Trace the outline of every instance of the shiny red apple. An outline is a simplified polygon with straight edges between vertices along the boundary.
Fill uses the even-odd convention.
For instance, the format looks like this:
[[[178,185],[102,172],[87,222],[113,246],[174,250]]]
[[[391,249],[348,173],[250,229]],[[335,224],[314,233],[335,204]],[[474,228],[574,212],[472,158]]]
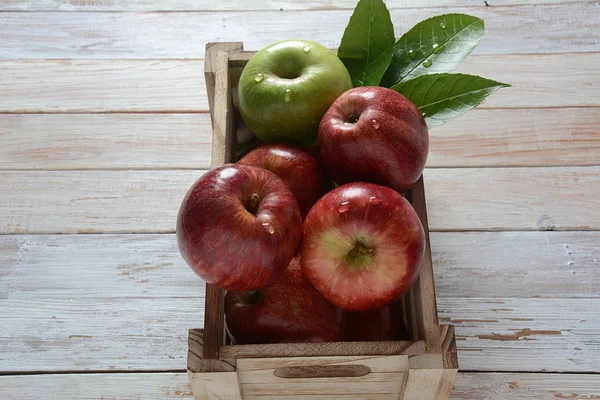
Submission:
[[[294,258],[289,265],[274,284],[266,288],[255,291],[237,292],[228,292],[225,297],[225,310],[228,331],[237,344],[265,343],[319,342],[336,341],[342,341],[341,310],[330,303],[315,289],[303,274],[298,259]]]
[[[209,171],[194,183],[184,198],[178,215],[176,232],[180,252],[192,269],[206,281],[226,290],[249,290],[263,287],[271,283],[281,271],[285,269],[296,252],[302,230],[302,222],[297,202],[285,183],[274,174],[264,169],[245,165],[230,164]]]
[[[358,182],[341,186],[324,195],[313,207],[304,221],[303,236],[299,251],[303,271],[316,288],[332,303],[346,310],[362,311],[384,306],[408,291],[417,279],[425,249],[425,234],[419,218],[409,202],[393,189],[370,183]]]
[[[330,183],[326,173],[321,164],[317,159],[308,153],[298,148],[285,144],[271,144],[261,146],[251,151],[237,162],[237,163],[257,166],[268,170],[274,173],[282,179],[288,186],[298,201],[303,219],[314,204],[330,187]]]
[[[396,303],[392,303],[383,307],[365,311],[344,311],[344,340],[349,341],[390,341],[409,340],[409,335],[403,320],[401,311]]]
[[[322,119],[319,127],[318,142],[320,147],[323,164],[335,182],[339,184],[358,181],[371,182],[391,187],[401,192],[406,191],[421,177],[427,159],[429,142],[427,126],[423,117],[417,106],[399,93],[387,88],[366,86],[348,90],[336,99]]]

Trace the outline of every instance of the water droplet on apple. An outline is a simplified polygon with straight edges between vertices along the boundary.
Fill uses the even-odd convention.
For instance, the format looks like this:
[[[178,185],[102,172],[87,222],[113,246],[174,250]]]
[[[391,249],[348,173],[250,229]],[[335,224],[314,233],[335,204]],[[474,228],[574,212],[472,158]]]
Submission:
[[[266,222],[262,224],[264,231],[270,234],[274,234],[275,233],[275,229],[274,228],[269,222]]]
[[[432,63],[432,61],[430,60],[426,60],[423,62],[423,66],[427,68],[431,67]]]
[[[264,79],[264,74],[260,73],[259,73],[255,76],[254,81],[257,83],[259,83],[263,81]]]
[[[408,52],[409,57],[412,59],[414,59],[416,56],[416,52],[414,50],[410,49]]]
[[[284,101],[288,102],[291,101],[291,91],[290,89],[286,89],[284,95]]]
[[[442,22],[441,21],[440,26],[443,30],[444,28],[445,30],[446,26],[444,22]]]
[[[346,202],[342,202],[337,208],[337,211],[341,214],[345,213],[350,210],[350,206],[349,201],[344,201]]]
[[[374,196],[369,198],[369,203],[374,205],[378,205],[382,203],[382,200],[379,198]]]
[[[302,48],[303,52],[305,53],[309,53],[311,49],[312,48],[308,45],[304,45]]]
[[[374,128],[375,129],[379,129],[380,125],[379,121],[375,120],[377,119],[373,119],[372,118],[371,123]]]

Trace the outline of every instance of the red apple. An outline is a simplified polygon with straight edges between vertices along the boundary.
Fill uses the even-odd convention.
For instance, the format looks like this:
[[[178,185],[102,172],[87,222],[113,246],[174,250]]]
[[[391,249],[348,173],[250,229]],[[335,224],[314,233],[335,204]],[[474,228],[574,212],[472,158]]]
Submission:
[[[383,306],[390,303],[409,290],[417,279],[425,249],[425,237],[423,228],[416,213],[408,201],[393,189],[369,183],[360,182],[343,185],[324,195],[313,207],[304,221],[303,236],[299,251],[303,270],[315,287],[332,303],[346,310],[362,311]]]
[[[405,191],[413,185],[421,176],[427,159],[429,138],[425,120],[416,105],[400,94],[387,88],[366,86],[348,90],[336,99],[322,119],[319,128],[318,140],[321,151],[321,157],[325,167],[335,181],[339,184],[356,181],[371,182],[391,187],[401,192]]]
[[[319,198],[329,189],[330,185],[327,175],[320,162],[308,153],[300,149],[284,144],[270,144],[261,146],[251,151],[237,162],[241,164],[252,165],[264,168],[274,173],[282,179],[288,186],[297,199],[303,219],[310,209]]]
[[[409,336],[399,308],[396,303],[392,303],[383,307],[365,311],[346,311],[344,314],[344,339],[347,341],[390,341],[409,340]]]
[[[302,230],[302,222],[297,202],[285,183],[274,174],[261,168],[251,166],[230,164],[211,170],[194,183],[182,202],[177,221],[177,238],[181,254],[193,270],[206,281],[226,290],[249,290],[263,287],[271,283],[279,272],[285,269],[296,252]]]
[[[294,258],[286,269],[272,286],[252,292],[228,292],[225,298],[225,311],[228,330],[235,342],[239,344],[260,343],[321,342],[342,340],[341,319],[342,312],[323,297],[311,284],[304,275],[300,267],[298,258]]]

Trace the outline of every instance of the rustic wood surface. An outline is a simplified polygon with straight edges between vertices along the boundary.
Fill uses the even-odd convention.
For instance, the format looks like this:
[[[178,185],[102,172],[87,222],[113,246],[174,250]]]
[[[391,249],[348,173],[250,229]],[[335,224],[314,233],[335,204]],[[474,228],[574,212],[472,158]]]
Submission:
[[[204,75],[204,46],[207,41],[243,41],[246,50],[255,50],[277,39],[306,36],[335,49],[356,1],[352,0],[268,1],[117,0],[3,0],[0,9],[0,399],[178,399],[191,397],[186,367],[188,329],[202,327],[205,284],[190,271],[180,257],[173,233],[179,203],[190,185],[210,166],[211,135]],[[465,12],[485,18],[487,33],[479,48],[459,69],[514,84],[495,94],[475,111],[431,132],[431,149],[425,181],[440,324],[455,325],[460,368],[451,399],[600,399],[600,215],[597,202],[600,195],[600,89],[600,2],[571,0],[387,0],[399,34],[422,18],[442,13]]]

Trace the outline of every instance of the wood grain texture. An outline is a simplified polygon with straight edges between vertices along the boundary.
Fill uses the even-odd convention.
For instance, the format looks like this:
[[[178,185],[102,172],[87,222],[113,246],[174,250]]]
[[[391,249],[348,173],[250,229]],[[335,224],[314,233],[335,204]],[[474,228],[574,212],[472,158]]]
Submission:
[[[192,394],[186,373],[115,373],[83,374],[20,376],[0,376],[0,398],[7,400],[25,400],[36,399],[59,400],[71,399],[86,400],[96,400],[100,399],[109,400],[157,400],[192,399]]]
[[[204,80],[202,60],[47,60],[0,60],[0,70],[4,76],[0,83],[0,112],[19,113],[48,112],[208,112],[208,102]],[[597,67],[600,63],[600,53],[581,54],[470,56],[460,67],[461,72],[472,73],[512,84],[511,88],[500,90],[477,108],[491,108],[582,107],[600,106],[600,91],[594,89],[598,79]],[[499,130],[504,126],[511,126],[514,122],[497,117],[486,124],[496,125]],[[540,121],[539,116],[528,123]]]
[[[481,298],[444,298],[440,296],[438,299],[440,323],[454,324],[456,331],[459,363],[461,369],[483,371],[530,371],[553,372],[597,372],[598,364],[596,360],[600,358],[600,340],[596,337],[600,315],[600,301],[596,299]]]
[[[205,387],[207,398],[207,400],[242,400],[242,395],[237,372],[218,372],[216,373],[201,374]],[[197,394],[194,390],[194,395],[197,396]]]
[[[0,233],[25,233],[29,232],[48,233],[60,233],[157,232],[174,232],[177,214],[182,200],[190,187],[205,171],[175,170],[170,172],[164,171],[45,171],[0,172]]]
[[[230,345],[222,346],[220,350],[221,357],[231,359],[250,358],[287,357],[310,356],[329,356],[342,355],[349,356],[372,355],[390,355],[403,354],[411,356],[425,353],[425,345],[423,341],[409,342],[395,341],[393,342],[351,342],[331,343],[298,343],[290,344],[286,343],[263,345],[259,344],[251,345]]]
[[[210,120],[206,114],[8,114],[0,116],[0,169],[132,169],[149,168],[157,169],[190,168],[205,168],[209,167],[210,151]]]
[[[438,232],[431,235],[437,295],[445,298],[454,297],[467,298],[471,297],[556,298],[600,298],[600,286],[600,232],[484,232],[470,233]]]
[[[600,375],[568,375],[513,373],[459,373],[451,399],[460,400],[487,400],[491,399],[522,400],[555,400],[568,399],[591,400],[600,398]]]
[[[430,151],[427,163],[427,167],[530,166],[585,165],[597,165],[600,158],[600,138],[596,130],[600,123],[600,110],[595,108],[559,108],[555,109],[475,109],[443,126],[430,131]],[[562,97],[561,93],[551,96],[555,98]],[[501,91],[494,94],[490,100],[497,95],[501,95]]]
[[[187,375],[183,373],[106,373],[98,374],[40,375],[34,377],[28,376],[0,376],[0,396],[7,400],[45,399],[52,400],[63,400],[67,398],[75,398],[83,400],[113,399],[126,400],[157,400],[190,399],[191,395]],[[584,374],[576,375],[570,374],[492,373],[459,373],[451,396],[451,400],[488,400],[492,399],[513,400],[548,400],[567,399],[590,400],[600,396],[600,375]],[[362,395],[345,397],[350,400],[366,400]],[[329,400],[329,397],[310,397],[317,400]]]
[[[0,236],[0,354],[0,367],[1,371],[128,370],[160,370],[185,368],[187,351],[187,328],[202,323],[204,283],[191,272],[179,254],[175,238],[170,235],[137,235],[24,236]]]
[[[132,168],[163,169],[210,168],[211,128],[209,114],[195,114],[5,114],[0,119],[0,169],[101,169]],[[597,165],[600,158],[600,141],[596,132],[600,122],[600,108],[570,108],[566,109],[476,109],[441,127],[430,131],[430,150],[427,167],[488,166],[542,166]]]
[[[174,232],[177,213],[182,199],[189,188],[204,171],[197,170],[170,170],[162,171],[22,171],[0,172],[0,233],[97,233]],[[600,216],[597,212],[596,200],[600,195],[600,167],[558,167],[554,168],[429,169],[425,171],[425,183],[430,231],[473,230],[600,230]]]
[[[425,235],[426,244],[422,263],[418,278],[411,291],[409,306],[411,309],[408,327],[413,330],[413,338],[417,338],[426,342],[427,351],[431,353],[437,353],[441,352],[441,346],[435,290],[434,276],[431,249],[431,243],[429,237],[429,226],[424,181],[422,176],[411,189],[409,197],[423,227]]]
[[[106,11],[211,11],[226,10],[230,11],[251,10],[314,10],[353,9],[356,4],[356,0],[312,0],[296,1],[274,0],[255,2],[236,0],[224,0],[218,3],[214,3],[209,0],[139,0],[123,2],[118,0],[40,0],[33,2],[29,0],[4,0],[0,5],[0,11],[87,11],[91,12]],[[476,6],[486,5],[482,0],[388,0],[386,3],[388,8],[413,8],[436,7]],[[574,2],[577,0],[489,0],[488,4],[493,6],[500,5],[541,4]]]
[[[238,360],[238,373],[244,399],[261,399],[270,398],[305,399],[314,396],[327,396],[332,400],[343,400],[349,395],[362,395],[369,400],[389,400],[393,394],[398,398],[401,392],[405,375],[408,368],[408,356],[396,355],[397,356],[325,357],[309,357],[246,359]],[[276,375],[276,371],[280,369],[301,366],[310,369],[317,369],[321,367],[355,367],[359,366],[366,367],[369,373],[361,376],[348,376],[321,378],[304,377],[290,378],[283,378]]]
[[[600,216],[597,211],[596,200],[600,195],[600,167],[558,167],[552,168],[433,169],[425,171],[425,184],[427,196],[428,213],[431,229],[439,231],[469,230],[596,230],[600,225]]]
[[[191,272],[179,255],[174,235],[0,235],[0,344],[1,371],[64,370],[158,370],[186,368],[187,328],[203,324],[203,282]],[[457,237],[447,242],[443,257],[465,262],[464,268],[446,274],[446,267],[435,265],[440,323],[456,325],[460,367],[471,370],[590,371],[599,372],[596,360],[600,358],[599,299],[578,298],[596,286],[594,279],[578,288],[574,279],[565,279],[565,289],[556,295],[564,298],[534,298],[540,293],[551,293],[563,277],[561,264],[539,262],[526,264],[521,255],[525,250],[513,250],[516,246],[530,249],[550,235],[562,236],[535,250],[543,254],[555,245],[558,253],[566,242],[576,255],[580,251],[581,270],[588,269],[588,275],[582,275],[582,280],[595,274],[599,262],[585,257],[585,246],[597,248],[599,233],[563,232],[482,233],[437,233],[432,235],[433,258],[440,259],[436,252],[449,234]],[[472,242],[473,248],[504,248],[506,253],[501,270],[494,274],[498,264],[485,262],[485,258],[493,259],[493,253],[479,259],[481,279],[474,279],[477,262],[463,246],[453,246],[462,241],[469,244],[471,235],[477,235],[480,240]],[[519,291],[509,291],[510,286],[489,290],[495,281],[500,287],[504,274],[524,281]],[[519,276],[523,267],[531,270],[529,278]],[[465,285],[472,287],[469,291],[463,292]],[[492,276],[488,284],[484,276]],[[544,275],[549,278],[533,280]],[[465,282],[462,286],[451,282]]]
[[[100,12],[62,13],[13,12],[4,14],[0,30],[0,59],[67,59],[111,58],[116,59],[175,59],[203,57],[205,42],[244,40],[245,48],[257,50],[278,39],[304,37],[308,31],[312,39],[330,48],[337,48],[352,11],[344,10],[300,11],[264,11],[259,13],[250,11],[161,13],[104,13]],[[467,13],[483,18],[486,22],[487,34],[475,51],[479,54],[512,54],[594,52],[600,49],[600,32],[596,16],[600,6],[596,2],[545,4],[508,7],[445,7],[442,13]],[[390,11],[398,37],[419,21],[441,13],[439,8],[420,9],[395,9]]]
[[[440,400],[445,400],[449,399],[452,392],[454,382],[457,374],[457,370],[431,369],[418,369],[416,370],[411,368],[406,385],[406,389],[401,400],[419,400],[423,399]]]
[[[520,108],[543,107],[557,107],[570,106],[563,100],[577,97],[582,101],[576,106],[595,106],[600,97],[600,91],[594,89],[596,84],[588,85],[586,75],[597,81],[599,74],[597,66],[600,58],[600,53],[589,53],[576,56],[574,54],[556,55],[532,55],[525,57],[512,55],[502,56],[495,56],[487,58],[470,57],[458,68],[458,72],[484,76],[491,79],[511,84],[513,86],[505,90],[500,90],[485,101],[485,106],[491,108]],[[553,78],[546,74],[553,70]],[[584,27],[581,32],[589,32]],[[582,98],[583,93],[588,99]],[[560,32],[561,37],[566,33]]]
[[[4,78],[0,81],[0,111],[21,112],[113,112],[117,111],[132,112],[187,112],[208,111],[208,105],[201,61],[154,60],[150,61],[99,60],[34,60],[4,61],[0,60],[0,69]]]

